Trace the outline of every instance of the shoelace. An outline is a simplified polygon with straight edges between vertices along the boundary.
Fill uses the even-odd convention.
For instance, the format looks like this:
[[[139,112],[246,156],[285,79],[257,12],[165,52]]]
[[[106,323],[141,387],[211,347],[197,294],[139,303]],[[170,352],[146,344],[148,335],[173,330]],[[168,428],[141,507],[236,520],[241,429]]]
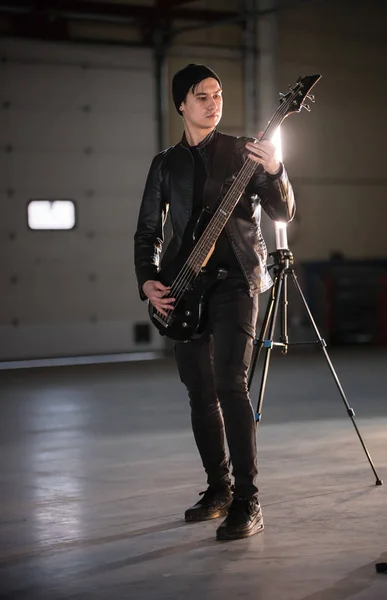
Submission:
[[[250,515],[253,511],[252,510],[254,506],[255,508],[255,503],[252,501],[246,498],[235,498],[230,507],[229,511],[232,512],[240,511],[242,509],[248,514]]]

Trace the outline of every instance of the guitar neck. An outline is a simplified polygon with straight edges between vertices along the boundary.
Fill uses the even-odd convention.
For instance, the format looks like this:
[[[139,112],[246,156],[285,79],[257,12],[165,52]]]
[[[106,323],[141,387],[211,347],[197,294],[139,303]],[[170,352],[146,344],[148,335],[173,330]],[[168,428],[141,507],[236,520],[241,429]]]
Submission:
[[[240,198],[244,192],[246,187],[256,171],[261,165],[250,158],[247,158],[228,191],[223,198],[191,254],[187,261],[188,266],[195,272],[199,272],[209,253],[225,226]],[[269,124],[259,140],[270,140],[272,136],[285,117],[280,115],[282,106],[280,105]]]
[[[223,198],[206,228],[190,255],[186,263],[191,273],[196,274],[200,271],[213,246],[217,240],[250,180],[260,165],[252,159],[247,158],[228,191]],[[310,91],[320,79],[322,75],[314,75],[299,78],[296,85],[285,95],[281,94],[280,104],[259,140],[270,140],[277,129],[288,115],[300,111],[302,107],[310,111],[310,107],[304,104],[306,97],[314,103],[314,96],[310,95]]]

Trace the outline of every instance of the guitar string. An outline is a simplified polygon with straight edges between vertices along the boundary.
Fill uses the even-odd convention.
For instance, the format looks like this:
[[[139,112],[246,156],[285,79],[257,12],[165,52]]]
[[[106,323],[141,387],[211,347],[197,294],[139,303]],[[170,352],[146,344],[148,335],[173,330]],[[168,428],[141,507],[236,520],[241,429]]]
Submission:
[[[200,270],[196,273],[194,269],[194,264],[203,252],[203,243],[201,248],[195,247],[188,258],[183,268],[173,282],[169,296],[175,298],[175,303],[173,309],[166,309],[169,318],[184,294],[188,283],[197,276]],[[231,196],[235,188],[237,188],[239,183],[243,184],[239,198],[260,163],[256,163],[253,159],[248,158],[245,162],[237,179],[232,185],[223,200],[227,200],[227,196]],[[262,140],[269,129],[278,127],[284,118],[284,115],[278,115],[284,108],[286,104],[290,105],[293,100],[291,95],[288,100],[283,102],[278,110],[278,114],[274,116],[262,136]],[[206,236],[208,237],[210,232],[215,232],[223,219],[220,216],[222,208],[218,207],[213,218],[204,231],[201,239]],[[211,248],[208,248],[200,260],[202,265]],[[223,228],[222,227],[217,237],[219,236]],[[165,316],[159,313],[162,319]],[[238,203],[236,202],[232,208]]]
[[[176,278],[171,288],[172,298],[181,293],[181,285],[185,286],[191,276],[196,276],[195,268],[201,267],[211,248],[211,244],[206,240],[203,244],[203,238],[207,238],[219,229],[219,227],[224,219],[221,215],[225,212],[231,212],[229,208],[233,209],[236,204],[234,200],[230,203],[230,198],[235,190],[240,196],[257,168],[260,164],[248,158],[245,162],[237,180],[230,188],[223,200],[221,205],[217,209],[211,221],[206,228],[202,235],[200,247],[196,246],[187,260],[185,267]],[[218,238],[223,227],[218,232]],[[196,262],[201,264],[195,265]]]
[[[205,249],[202,244],[202,248],[192,252],[185,265],[171,286],[170,297],[175,298],[175,306],[171,309],[166,310],[171,314],[184,294],[188,283],[197,276],[201,267],[196,273],[195,261],[200,262],[201,266],[211,248]],[[240,186],[238,185],[245,182],[247,183],[258,166],[259,165],[249,158],[244,164],[239,175],[239,180],[236,186],[230,188],[228,195],[231,196],[232,192]],[[207,236],[214,231],[221,221],[219,208],[218,208],[213,216],[214,221],[210,224],[207,227],[201,236]]]
[[[211,248],[208,240],[200,244],[200,248],[195,247],[193,251],[187,260],[185,266],[176,278],[171,288],[170,297],[175,297],[175,304],[173,309],[168,309],[169,313],[173,312],[183,295],[190,280],[197,276],[199,269],[196,273],[195,265],[196,261],[200,263],[200,268],[209,252]],[[224,219],[220,216],[224,208],[228,212],[233,212],[228,210],[234,208],[237,202],[228,202],[232,206],[227,206],[227,196],[232,197],[234,190],[237,192],[239,201],[240,196],[256,170],[260,164],[249,158],[245,162],[237,180],[231,187],[225,197],[226,202],[222,207],[218,207],[213,218],[201,236],[207,238],[219,229],[219,227]],[[278,114],[277,119],[274,118],[267,129],[273,127],[277,127]],[[223,228],[222,226],[217,236],[219,236]],[[279,122],[283,119],[281,115]]]
[[[186,266],[175,279],[171,289],[172,297],[175,297],[175,293],[179,294],[179,277],[185,286],[184,275],[184,271],[188,271],[193,270],[195,261],[199,258],[201,266],[212,247],[207,247],[203,252],[203,247],[198,250],[198,245],[203,246],[202,239],[217,230],[223,218],[220,215],[224,207],[220,205],[217,209],[211,221],[206,228],[201,237],[199,243],[192,251],[186,262]],[[227,196],[231,196],[235,188],[237,188],[239,183],[242,183],[242,189],[239,191],[242,193],[251,178],[253,174],[260,164],[251,159],[247,159],[245,162],[237,179],[230,188],[223,200],[227,200]],[[276,129],[285,116],[276,114],[266,129],[261,139],[263,139],[268,130],[272,128]],[[291,105],[292,99],[291,97],[279,107],[278,112],[282,111],[286,103]],[[187,275],[192,277],[191,272]],[[174,286],[176,289],[173,293]],[[232,209],[237,204],[235,203]],[[247,178],[245,176],[247,171]],[[209,245],[207,241],[207,246]]]
[[[156,311],[161,319],[168,319],[176,308],[178,303],[183,296],[190,281],[196,278],[199,273],[200,269],[196,272],[195,269],[195,262],[203,251],[202,247],[199,251],[195,246],[182,269],[172,284],[170,292],[168,297],[175,298],[175,302],[173,308],[169,309],[165,309],[168,314],[167,317]],[[246,177],[248,183],[254,171],[259,165],[250,159],[245,161],[239,173],[239,183],[240,183],[244,174],[249,171],[251,166],[249,163],[253,163],[254,167],[251,174]],[[201,241],[204,235],[208,235],[211,229],[215,229],[213,225],[208,224],[199,241]],[[232,192],[238,187],[238,184],[231,186],[223,200],[224,201],[227,196],[231,196]],[[219,206],[211,219],[217,220],[219,216]],[[200,262],[202,264],[209,251],[209,248]]]
[[[190,279],[196,276],[200,270],[204,261],[211,249],[212,245],[207,241],[201,243],[201,248],[192,253],[187,261],[188,264],[185,269],[180,275],[180,280],[176,278],[174,284],[171,288],[172,297],[176,298],[176,304],[181,298]],[[241,171],[237,184],[229,190],[229,199],[235,190],[238,195],[238,201],[246,186],[259,165],[250,158],[245,163],[243,172]],[[237,202],[229,202],[230,206],[227,206],[227,198],[225,197],[226,202],[223,207],[217,209],[210,224],[206,228],[202,235],[208,237],[220,229],[219,233],[216,234],[218,238],[224,226],[220,228],[223,219],[222,212],[231,213]],[[196,261],[199,264],[195,265]]]
[[[172,285],[170,297],[176,296],[175,306],[171,309],[165,309],[169,314],[167,318],[171,316],[171,314],[175,309],[185,292],[187,284],[191,280],[196,278],[205,259],[211,248],[207,248],[204,255],[201,259],[198,273],[190,271],[191,266],[187,264],[190,258],[196,260],[200,255],[201,250],[197,250],[203,237],[208,234],[212,226],[213,230],[219,226],[219,222],[214,225],[217,219],[221,222],[220,213],[220,207],[216,210],[214,217],[206,228],[201,237],[199,243],[193,250],[187,260],[186,265],[178,275]],[[283,101],[281,105],[276,112],[273,118],[269,123],[261,138],[264,139],[266,132],[275,125],[276,129],[286,117],[286,114],[281,116],[280,113],[286,105],[290,106],[300,91],[293,90],[287,99]],[[247,181],[243,182],[242,194],[245,188],[259,164],[251,159],[247,159],[242,168],[237,178],[238,180],[242,180],[242,175],[245,175],[245,171],[252,170],[248,168],[244,169],[246,163],[250,163],[249,167],[253,167],[252,172],[248,174]],[[225,195],[224,200],[233,193],[234,183]],[[173,293],[173,287],[177,284],[176,294]],[[240,197],[234,204],[231,211],[234,209]],[[304,99],[307,96],[308,90],[304,95],[301,105]],[[218,237],[224,226],[224,224],[217,236]],[[280,117],[277,124],[278,116]],[[180,277],[181,281],[178,281]],[[163,315],[159,315],[163,318]]]
[[[229,208],[233,209],[237,202],[232,202],[230,207],[226,207],[227,203],[227,196],[231,196],[233,192],[241,183],[243,188],[239,190],[240,196],[260,163],[256,163],[253,159],[248,158],[245,162],[236,182],[230,188],[223,201],[226,200],[226,205],[218,207],[211,221],[203,233],[201,240],[218,229],[223,219],[220,215],[225,208],[226,212]],[[176,278],[171,288],[171,296],[177,300],[175,306],[181,298],[181,292],[185,290],[186,285],[193,276],[198,275],[195,272],[195,261],[197,260],[202,265],[211,248],[207,240],[206,244],[201,243],[201,249],[196,246],[187,260],[186,265]],[[277,125],[276,121],[278,120],[278,114],[276,119],[274,117],[266,131],[272,127],[278,127],[283,117],[281,116]],[[217,237],[219,236],[223,228],[222,227]],[[261,139],[265,136],[265,131]],[[184,288],[182,291],[182,285]]]
[[[175,298],[175,303],[173,309],[166,309],[169,318],[177,306],[183,295],[190,280],[196,278],[200,270],[196,273],[194,269],[195,263],[203,252],[203,243],[201,243],[199,248],[195,246],[182,269],[173,282],[169,296]],[[253,159],[248,158],[245,162],[237,178],[232,184],[223,200],[227,200],[227,196],[231,196],[234,190],[242,183],[243,185],[238,200],[243,192],[260,163],[256,163]],[[267,127],[260,139],[264,139],[265,135],[269,129],[278,127],[287,115],[279,114],[286,106],[290,107],[296,95],[295,91],[289,98],[282,103],[278,110],[278,114],[274,116]],[[210,222],[204,231],[200,239],[211,234],[216,231],[222,221],[221,212],[224,209],[219,206]],[[199,261],[202,265],[211,248],[208,248],[204,255]],[[162,319],[165,316],[156,311]],[[219,236],[223,228],[222,227],[217,237]],[[236,207],[237,201],[232,208]]]

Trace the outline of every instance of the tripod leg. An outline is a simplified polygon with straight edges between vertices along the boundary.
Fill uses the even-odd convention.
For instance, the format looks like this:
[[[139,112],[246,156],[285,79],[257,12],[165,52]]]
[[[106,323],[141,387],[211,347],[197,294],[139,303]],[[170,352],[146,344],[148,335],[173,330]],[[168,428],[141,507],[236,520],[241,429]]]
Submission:
[[[287,315],[288,313],[287,308],[288,310],[288,291],[287,278],[285,275],[283,282],[282,296],[281,325],[281,330],[279,340],[283,345],[282,352],[283,354],[287,354],[288,350],[289,341],[288,330],[288,319]]]
[[[260,355],[261,350],[265,345],[266,351],[265,360],[257,408],[255,416],[256,426],[261,419],[261,413],[270,359],[269,352],[272,348],[276,316],[278,311],[279,301],[281,293],[282,282],[284,274],[283,270],[279,269],[275,271],[274,283],[272,287],[270,299],[267,306],[259,337],[254,342],[254,349],[250,366],[248,382],[248,389],[250,389],[257,361]],[[269,339],[266,341],[266,335],[269,328]],[[229,458],[228,464],[231,465],[231,458]]]
[[[300,296],[312,325],[320,344],[334,379],[347,410],[347,413],[351,420],[367,458],[376,478],[376,485],[382,485],[383,481],[379,477],[377,473],[371,457],[358,428],[354,418],[355,414],[354,410],[350,406],[335,370],[326,349],[326,342],[321,336],[309,308],[294,271],[291,271],[292,280]]]
[[[264,317],[259,335],[254,341],[254,348],[249,370],[248,385],[248,389],[250,390],[256,366],[257,362],[259,362],[260,354],[263,347],[263,343],[266,338],[267,333],[270,322],[276,294],[274,291],[277,287],[278,273],[276,273],[269,301],[268,301]]]
[[[281,296],[281,292],[284,278],[287,274],[282,269],[278,275],[272,291],[272,296],[271,301],[273,305],[271,313],[269,326],[268,339],[264,340],[263,345],[266,348],[262,375],[256,414],[257,425],[261,418],[263,401],[266,385],[269,367],[275,329],[276,320]]]

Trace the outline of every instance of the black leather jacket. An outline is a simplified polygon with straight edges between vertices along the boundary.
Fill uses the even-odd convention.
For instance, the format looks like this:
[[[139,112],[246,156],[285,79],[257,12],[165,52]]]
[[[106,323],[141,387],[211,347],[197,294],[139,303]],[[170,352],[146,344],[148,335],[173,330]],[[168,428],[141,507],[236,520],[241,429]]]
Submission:
[[[183,136],[182,140],[176,145],[158,154],[153,160],[148,174],[138,219],[137,230],[135,234],[135,267],[141,299],[146,299],[141,287],[148,280],[157,279],[160,254],[164,237],[164,225],[169,209],[173,234],[163,259],[163,263],[173,259],[180,246],[183,234],[191,215],[194,178],[194,167],[192,155]],[[295,211],[293,191],[284,168],[282,164],[280,172],[274,176],[268,174],[260,167],[253,176],[225,226],[226,233],[244,274],[251,295],[257,292],[262,293],[273,284],[266,267],[267,252],[260,226],[261,205],[272,220],[288,221],[293,218]],[[232,154],[229,161],[224,181],[219,183],[207,180],[206,189],[209,183],[214,203],[220,192],[225,193],[242,166],[248,154],[245,144],[254,138],[234,137]],[[209,165],[218,144],[230,143],[230,137],[215,130],[199,145],[204,161]]]

